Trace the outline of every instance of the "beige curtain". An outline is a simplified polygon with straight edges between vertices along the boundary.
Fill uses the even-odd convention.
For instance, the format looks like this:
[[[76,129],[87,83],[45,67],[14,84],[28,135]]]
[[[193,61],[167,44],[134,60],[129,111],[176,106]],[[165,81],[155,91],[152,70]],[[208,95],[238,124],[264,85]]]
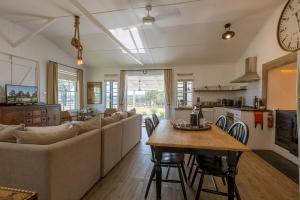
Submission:
[[[126,87],[125,84],[126,84],[125,81],[125,71],[122,71],[121,69],[120,74],[119,90],[119,110],[124,111],[125,111],[125,94],[126,96],[125,91],[126,93],[125,88]]]
[[[172,69],[165,69],[164,72],[165,93],[166,107],[166,118],[169,119],[171,118],[171,113],[172,97],[172,84],[173,86],[172,79]]]
[[[48,61],[47,68],[47,104],[57,104],[58,102],[58,64],[54,62],[50,61]]]
[[[81,110],[84,106],[84,99],[83,84],[83,70],[79,69],[78,68],[77,73],[78,86],[79,98],[79,106]]]

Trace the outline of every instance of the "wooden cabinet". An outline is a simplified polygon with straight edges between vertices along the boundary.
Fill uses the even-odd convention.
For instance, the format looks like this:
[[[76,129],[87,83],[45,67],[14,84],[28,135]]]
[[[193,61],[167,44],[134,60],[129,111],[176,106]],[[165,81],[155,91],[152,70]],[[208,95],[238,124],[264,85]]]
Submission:
[[[23,123],[27,126],[52,126],[59,125],[60,123],[60,105],[33,105],[29,106],[0,106],[0,123],[10,125],[15,124],[19,124]]]

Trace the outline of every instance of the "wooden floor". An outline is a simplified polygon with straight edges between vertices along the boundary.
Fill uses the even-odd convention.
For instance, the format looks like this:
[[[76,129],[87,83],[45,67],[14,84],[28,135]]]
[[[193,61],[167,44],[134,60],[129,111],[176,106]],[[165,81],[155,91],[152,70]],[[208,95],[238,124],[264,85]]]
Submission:
[[[143,135],[142,142],[135,147],[108,175],[97,183],[86,195],[82,200],[140,200],[144,199],[144,195],[148,179],[153,165],[150,160],[150,152],[149,147],[145,145],[145,141],[147,140],[145,132]],[[252,152],[248,152],[243,154],[239,163],[239,172],[237,178],[237,184],[243,200],[298,200],[298,185]],[[162,199],[167,200],[179,200],[183,199],[180,184],[172,183],[163,183],[162,194]],[[228,198],[202,192],[200,199],[203,200],[224,200]],[[196,185],[198,185],[198,179],[193,189],[187,185],[186,187],[188,199],[194,199],[195,195]],[[155,199],[155,183],[153,181],[149,195],[147,199]],[[209,177],[205,178],[204,186],[208,188],[213,188]],[[170,173],[170,178],[178,178],[176,169]],[[217,180],[220,189],[226,191],[226,187],[223,186],[220,180]],[[185,170],[188,172],[188,168]]]

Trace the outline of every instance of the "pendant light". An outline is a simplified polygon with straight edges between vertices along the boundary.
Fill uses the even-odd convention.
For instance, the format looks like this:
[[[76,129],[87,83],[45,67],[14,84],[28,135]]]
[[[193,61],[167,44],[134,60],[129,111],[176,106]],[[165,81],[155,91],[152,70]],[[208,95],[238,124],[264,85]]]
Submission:
[[[227,40],[228,40],[234,37],[235,36],[235,32],[230,30],[231,24],[232,23],[228,23],[224,25],[225,29],[225,33],[222,34],[222,39]]]
[[[80,37],[79,24],[80,26],[80,18],[79,16],[75,16],[74,29],[75,27],[74,36],[71,41],[71,45],[75,47],[77,50],[77,63],[78,65],[82,65],[83,63],[83,59],[82,54],[83,48],[81,44]]]

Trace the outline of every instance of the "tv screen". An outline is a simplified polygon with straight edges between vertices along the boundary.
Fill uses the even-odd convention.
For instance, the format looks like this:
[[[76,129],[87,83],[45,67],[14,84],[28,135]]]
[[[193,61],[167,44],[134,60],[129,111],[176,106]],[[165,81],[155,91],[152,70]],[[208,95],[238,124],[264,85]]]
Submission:
[[[24,104],[37,103],[38,101],[38,97],[37,92],[38,94],[38,88],[35,86],[31,86],[13,85],[7,84],[5,88],[6,88],[6,103],[9,104]]]

